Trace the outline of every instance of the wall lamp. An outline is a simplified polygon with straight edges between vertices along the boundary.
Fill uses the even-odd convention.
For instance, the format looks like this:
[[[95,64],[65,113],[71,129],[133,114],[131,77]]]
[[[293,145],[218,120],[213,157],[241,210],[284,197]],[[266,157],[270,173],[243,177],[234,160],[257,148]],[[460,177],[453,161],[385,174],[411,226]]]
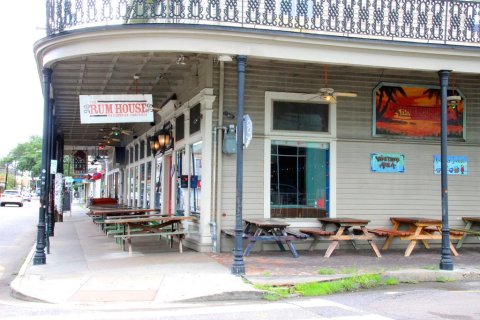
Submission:
[[[149,142],[150,148],[152,152],[154,155],[161,149],[160,146],[158,139],[158,137],[155,133],[153,136],[149,138]]]
[[[172,138],[169,130],[165,129],[161,129],[159,132],[157,137],[160,148],[161,149],[165,149],[169,147],[170,147],[171,142],[171,138]]]

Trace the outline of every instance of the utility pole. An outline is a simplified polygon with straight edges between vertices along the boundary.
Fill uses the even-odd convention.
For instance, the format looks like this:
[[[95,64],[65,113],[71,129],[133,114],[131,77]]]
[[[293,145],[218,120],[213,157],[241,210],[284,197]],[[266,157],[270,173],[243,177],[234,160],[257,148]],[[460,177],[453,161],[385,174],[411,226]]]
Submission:
[[[6,168],[5,184],[5,189],[3,190],[7,190],[8,175],[8,171],[9,165],[7,164],[5,164]]]

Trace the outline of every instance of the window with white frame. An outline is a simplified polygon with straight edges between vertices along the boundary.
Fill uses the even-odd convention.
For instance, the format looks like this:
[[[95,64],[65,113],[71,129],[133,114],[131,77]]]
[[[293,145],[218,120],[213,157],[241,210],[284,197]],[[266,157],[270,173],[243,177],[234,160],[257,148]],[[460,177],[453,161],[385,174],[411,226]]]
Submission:
[[[329,214],[330,192],[330,166],[330,141],[336,134],[335,120],[336,114],[333,104],[313,94],[309,94],[278,92],[266,92],[265,99],[266,110],[265,117],[265,133],[268,138],[270,155],[269,168],[269,181],[270,217],[285,218],[312,218],[323,217]]]

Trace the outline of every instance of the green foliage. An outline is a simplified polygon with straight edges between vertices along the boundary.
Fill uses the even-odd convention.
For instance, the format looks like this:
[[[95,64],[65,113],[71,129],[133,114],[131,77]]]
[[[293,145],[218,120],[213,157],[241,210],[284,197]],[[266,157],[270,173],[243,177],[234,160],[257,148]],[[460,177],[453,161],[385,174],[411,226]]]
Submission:
[[[342,268],[340,271],[341,274],[357,274],[359,272],[357,268],[355,267],[344,267],[346,268]]]
[[[31,136],[27,142],[18,144],[17,146],[8,153],[8,155],[0,159],[0,167],[5,167],[7,163],[9,165],[15,164],[16,170],[20,172],[25,171],[30,171],[33,178],[40,174],[41,161],[42,153],[42,138],[38,136]]]
[[[437,277],[436,280],[438,282],[444,283],[449,282],[453,282],[457,281],[455,279],[441,276],[439,277]]]
[[[399,283],[398,279],[391,277],[386,279],[385,278],[384,283],[386,285],[397,285]]]
[[[318,274],[321,275],[332,275],[336,273],[336,271],[332,268],[322,268],[318,270]]]
[[[438,270],[439,268],[439,266],[437,265],[425,265],[427,266],[423,266],[422,269],[429,270]]]
[[[275,301],[286,298],[290,295],[292,288],[288,287],[280,287],[268,285],[261,285],[257,284],[253,286],[255,287],[255,288],[260,290],[265,291],[265,296],[264,294],[263,299],[270,301]]]
[[[299,284],[295,285],[295,291],[300,294],[304,296],[315,296],[326,295],[335,293],[348,292],[355,291],[361,289],[366,289],[376,287],[383,285],[383,282],[380,275],[376,274],[364,274],[366,275],[361,275],[330,282],[319,282]]]
[[[379,274],[366,274],[362,275],[358,275],[343,279],[324,282],[313,282],[297,284],[294,286],[281,287],[268,285],[255,285],[255,288],[265,291],[264,299],[271,301],[287,298],[293,294],[304,296],[317,296],[333,294],[337,293],[357,291],[361,289],[366,289],[378,287],[384,285],[394,285],[398,284],[398,280],[394,278],[390,278],[383,280]]]

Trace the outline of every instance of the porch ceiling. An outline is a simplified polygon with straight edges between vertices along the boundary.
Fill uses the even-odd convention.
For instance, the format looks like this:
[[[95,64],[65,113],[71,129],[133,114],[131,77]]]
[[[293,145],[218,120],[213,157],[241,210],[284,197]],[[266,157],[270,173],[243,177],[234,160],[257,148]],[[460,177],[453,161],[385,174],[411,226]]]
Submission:
[[[141,123],[103,124],[80,124],[80,118],[79,95],[122,94],[132,94],[139,93],[152,94],[154,106],[158,107],[175,92],[175,88],[182,84],[192,72],[197,72],[200,57],[196,55],[185,55],[186,64],[177,64],[178,53],[155,53],[147,52],[145,53],[125,53],[94,55],[84,56],[56,62],[52,67],[52,91],[55,107],[56,124],[59,132],[64,135],[65,146],[94,146],[105,143],[105,137],[109,137],[113,127],[118,126],[124,129],[132,130],[133,134],[140,134],[139,129],[145,128],[149,124]],[[127,141],[127,136],[121,135],[121,141],[111,142],[110,145],[119,145]],[[141,77],[137,80],[133,79],[135,74]],[[158,117],[155,113],[156,121],[158,121]]]

